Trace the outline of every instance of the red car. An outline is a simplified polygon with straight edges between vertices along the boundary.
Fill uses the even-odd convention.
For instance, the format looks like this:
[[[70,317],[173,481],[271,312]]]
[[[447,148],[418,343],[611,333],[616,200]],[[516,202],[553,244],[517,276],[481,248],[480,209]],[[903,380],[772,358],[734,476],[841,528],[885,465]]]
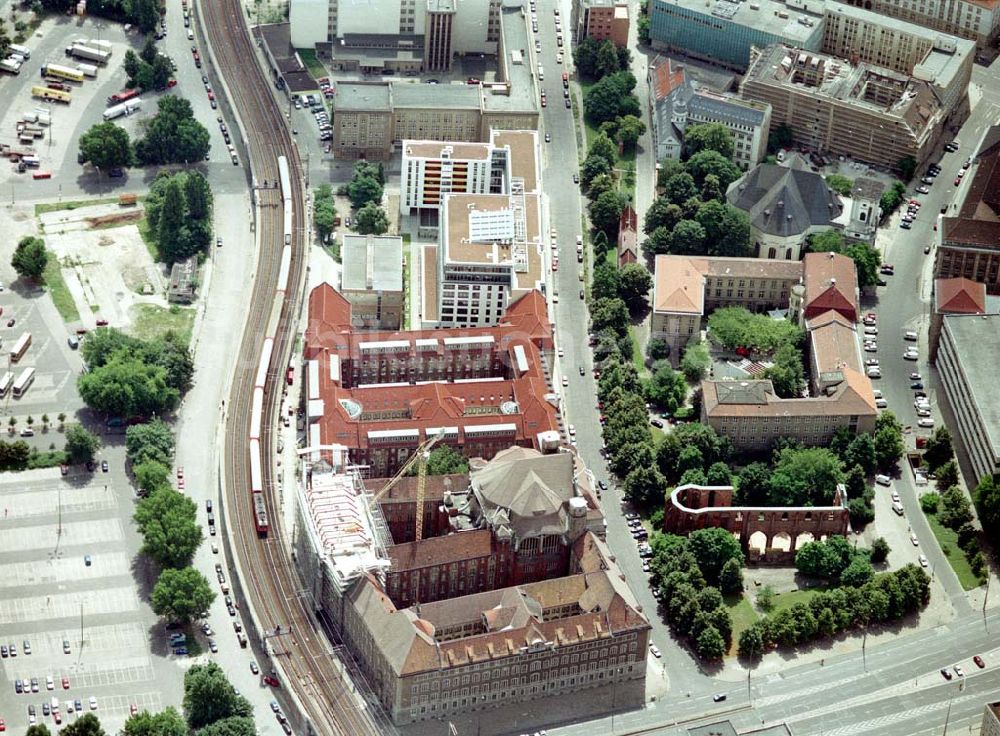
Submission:
[[[954,186],[959,186],[961,182],[961,177],[956,177],[954,181]]]
[[[61,724],[62,720],[60,712],[57,710],[52,712],[53,717],[56,724]]]
[[[214,94],[212,91],[208,91],[208,99],[210,100],[214,100],[215,98]]]
[[[70,682],[68,677],[62,677],[61,682],[63,690],[64,689],[69,689],[70,685]]]
[[[983,659],[979,654],[973,657],[974,663],[980,668],[985,668],[985,663]]]
[[[134,716],[138,713],[138,709],[136,704],[132,703],[134,704],[130,704],[130,714]]]
[[[105,319],[99,319],[97,320],[96,321],[96,325],[100,327],[108,325],[108,321]]]
[[[180,479],[184,477],[184,473],[183,466],[178,466],[177,468],[176,475],[177,473],[177,478]]]
[[[172,88],[177,85],[177,80],[172,78],[168,80],[167,84],[167,88]]]
[[[280,682],[276,677],[269,675],[265,675],[263,678],[264,683],[273,687],[280,687]]]
[[[0,732],[2,732],[6,730],[6,725],[4,719],[0,719]]]

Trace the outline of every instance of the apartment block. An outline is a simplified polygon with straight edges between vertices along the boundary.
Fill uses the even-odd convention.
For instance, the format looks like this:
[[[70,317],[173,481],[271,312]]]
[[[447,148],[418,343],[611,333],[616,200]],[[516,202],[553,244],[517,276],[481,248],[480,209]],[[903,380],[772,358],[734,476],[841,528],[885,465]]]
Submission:
[[[576,19],[578,39],[591,38],[601,41],[610,40],[616,47],[623,48],[627,46],[630,23],[628,4],[622,0],[576,0],[573,10]]]
[[[951,210],[941,220],[939,246],[937,250],[935,265],[935,278],[965,278],[985,284],[987,293],[991,295],[1000,295],[1000,126],[994,126],[987,131],[961,188],[958,202],[952,205],[958,212]]]
[[[939,346],[943,320],[946,315],[984,315],[988,313],[988,303],[991,302],[989,312],[994,313],[998,311],[995,307],[998,297],[987,297],[985,284],[962,278],[950,278],[948,279],[935,279],[934,284],[933,305],[928,333],[929,362],[935,363]]]
[[[1000,473],[1000,402],[997,397],[995,364],[1000,358],[1000,315],[952,314],[943,316],[935,363],[946,400],[955,419],[953,434],[961,443],[965,451],[971,476],[967,476],[968,485],[972,488],[984,475]]]
[[[445,196],[449,194],[502,194],[510,191],[510,148],[498,148],[490,143],[443,143],[435,141],[404,140],[402,146],[403,152],[400,191],[400,208],[403,215],[422,214],[421,225],[430,212],[438,213]]]
[[[342,236],[341,256],[342,264],[341,294],[352,304],[352,326],[363,329],[399,330],[403,323],[404,294],[403,273],[403,252],[402,239],[398,236],[381,236],[346,234]]]
[[[972,41],[980,48],[988,46],[1000,32],[1000,4],[992,0],[927,0],[918,4],[904,0],[849,0],[850,5],[862,5],[872,12]]]
[[[984,712],[981,727],[980,736],[1000,736],[1000,701],[987,703],[984,708]]]
[[[781,45],[773,45],[755,52],[741,86],[741,96],[772,105],[772,125],[786,124],[793,129],[796,144],[835,155],[844,155],[888,168],[894,168],[901,158],[912,156],[920,166],[932,153],[950,111],[943,107],[935,87],[930,83],[887,68],[861,62],[855,65],[834,56]]]
[[[650,104],[653,137],[658,159],[680,159],[683,151],[684,132],[688,126],[709,123],[723,124],[732,134],[734,146],[733,161],[743,169],[751,168],[764,158],[770,127],[771,110],[769,105],[747,100],[702,87],[688,77],[685,67],[666,57],[657,57],[649,67],[648,76],[651,91]]]
[[[552,333],[543,296],[537,292],[529,293],[510,306],[502,323],[488,328],[442,331],[364,332],[354,329],[350,302],[328,284],[321,284],[311,291],[304,353],[307,394],[306,412],[307,434],[311,447],[342,445],[370,477],[391,476],[403,465],[422,442],[442,432],[441,442],[471,457],[488,458],[513,445],[549,450],[559,446],[556,398],[547,382],[539,351],[552,348]]]

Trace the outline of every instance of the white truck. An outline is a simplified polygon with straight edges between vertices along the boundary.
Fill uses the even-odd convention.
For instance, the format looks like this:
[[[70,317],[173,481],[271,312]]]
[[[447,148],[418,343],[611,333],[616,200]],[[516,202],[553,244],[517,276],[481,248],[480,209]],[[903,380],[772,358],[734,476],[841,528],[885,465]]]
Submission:
[[[66,54],[72,57],[102,64],[106,64],[111,57],[111,52],[112,51],[79,44],[74,44],[66,48]]]
[[[83,73],[85,77],[94,78],[97,76],[98,69],[96,65],[86,64],[81,63],[77,65],[77,69]]]
[[[117,119],[118,117],[131,115],[132,113],[141,108],[141,100],[137,98],[113,106],[105,110],[102,117],[106,121]]]
[[[0,61],[0,71],[12,74],[18,74],[23,63],[12,57]]]

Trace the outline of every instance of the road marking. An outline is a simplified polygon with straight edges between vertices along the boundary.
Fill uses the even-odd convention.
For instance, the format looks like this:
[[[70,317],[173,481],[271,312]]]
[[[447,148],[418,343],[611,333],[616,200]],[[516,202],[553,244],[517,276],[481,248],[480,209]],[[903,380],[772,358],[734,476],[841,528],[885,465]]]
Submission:
[[[119,542],[123,541],[123,528],[118,518],[63,523],[61,536],[58,532],[58,525],[54,524],[4,529],[0,529],[0,548],[6,553],[22,552],[46,549],[56,550],[57,541],[61,549],[77,545]],[[84,565],[81,554],[80,565]]]
[[[85,566],[77,556],[51,558],[45,561],[34,561],[8,564],[0,567],[0,589],[33,585],[50,585],[81,580],[90,580],[112,576],[125,576],[129,574],[130,567],[129,558],[124,552],[113,552],[92,555],[93,565]]]
[[[139,604],[134,588],[130,586],[110,588],[92,591],[63,591],[51,596],[24,597],[11,599],[0,599],[0,621],[2,625],[52,619],[80,617],[82,611],[88,615],[115,615],[138,610]]]

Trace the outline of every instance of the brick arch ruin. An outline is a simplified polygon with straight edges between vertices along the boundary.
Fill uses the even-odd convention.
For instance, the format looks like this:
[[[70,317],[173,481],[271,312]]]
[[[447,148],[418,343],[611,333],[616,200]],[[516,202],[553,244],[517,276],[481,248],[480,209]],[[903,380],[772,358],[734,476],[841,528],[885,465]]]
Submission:
[[[732,506],[733,486],[702,486],[690,484],[675,488],[668,498],[665,506],[664,532],[685,535],[698,529],[717,527],[725,529],[739,538],[748,562],[754,564],[791,564],[797,551],[806,542],[824,539],[832,535],[845,535],[851,530],[845,488],[839,485],[832,505],[820,507],[774,507]]]

